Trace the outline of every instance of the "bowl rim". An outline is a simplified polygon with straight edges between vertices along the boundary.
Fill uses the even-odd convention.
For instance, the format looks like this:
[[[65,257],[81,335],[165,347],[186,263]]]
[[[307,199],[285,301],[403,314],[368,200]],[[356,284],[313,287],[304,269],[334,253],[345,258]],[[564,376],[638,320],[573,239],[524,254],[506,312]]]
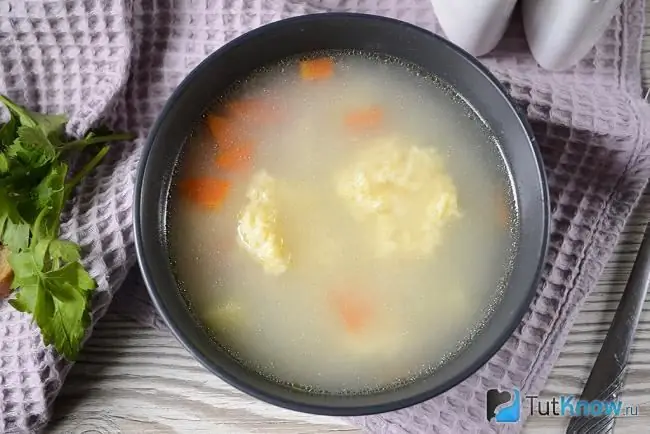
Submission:
[[[325,12],[285,18],[255,28],[231,40],[210,54],[192,69],[167,99],[150,130],[142,149],[134,186],[133,220],[135,249],[137,259],[144,283],[155,307],[174,336],[190,354],[212,373],[233,387],[257,399],[283,408],[310,414],[334,416],[357,416],[377,414],[397,410],[418,404],[442,394],[461,383],[475,373],[492,358],[511,336],[521,322],[533,299],[541,276],[550,236],[550,204],[548,183],[540,150],[530,124],[505,87],[478,59],[446,39],[421,27],[398,19],[365,13],[347,12]],[[517,320],[507,324],[490,346],[463,371],[450,377],[439,385],[407,397],[380,404],[343,406],[310,404],[291,399],[286,399],[259,389],[220,369],[194,347],[193,342],[185,336],[168,311],[164,308],[154,284],[144,251],[145,242],[142,232],[141,211],[142,192],[147,164],[152,148],[158,137],[159,130],[166,120],[173,104],[187,89],[195,76],[200,74],[217,57],[241,44],[286,25],[301,23],[307,25],[314,20],[342,19],[382,21],[389,25],[407,27],[450,48],[481,73],[487,82],[495,86],[516,116],[522,130],[528,138],[528,145],[533,155],[536,170],[535,177],[540,190],[543,209],[540,249],[532,283],[524,303],[518,306],[514,316]]]

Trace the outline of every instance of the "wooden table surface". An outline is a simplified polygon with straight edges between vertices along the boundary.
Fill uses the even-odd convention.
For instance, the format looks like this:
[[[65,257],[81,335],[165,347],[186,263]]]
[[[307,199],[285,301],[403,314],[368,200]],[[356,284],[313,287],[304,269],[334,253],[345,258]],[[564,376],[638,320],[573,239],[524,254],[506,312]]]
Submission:
[[[316,433],[343,432],[356,433],[360,431],[335,418],[312,416],[284,410],[262,403],[231,388],[208,372],[186,352],[168,332],[145,328],[110,312],[100,323],[69,376],[55,406],[53,421],[47,431],[54,433],[274,433]],[[566,344],[550,376],[542,396],[550,397],[562,394],[579,395],[604,338],[628,277],[646,224],[650,218],[650,192],[646,192],[633,214],[597,287],[587,300],[573,327]],[[635,341],[622,401],[627,405],[639,405],[639,416],[618,418],[615,433],[650,433],[650,315],[650,299],[646,305]],[[527,434],[543,434],[564,433],[566,418],[533,416],[529,419],[523,432]],[[646,38],[644,54],[644,87],[650,87],[650,38]]]

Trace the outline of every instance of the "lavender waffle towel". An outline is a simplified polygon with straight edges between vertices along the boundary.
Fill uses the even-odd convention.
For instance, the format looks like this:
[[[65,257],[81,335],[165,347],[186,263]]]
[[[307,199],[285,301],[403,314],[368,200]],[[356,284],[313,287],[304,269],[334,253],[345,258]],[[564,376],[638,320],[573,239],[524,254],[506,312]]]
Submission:
[[[86,265],[99,284],[92,319],[98,321],[135,262],[132,231],[131,208],[134,173],[144,137],[171,91],[198,62],[225,42],[256,26],[293,15],[331,10],[368,12],[399,18],[436,31],[438,26],[428,0],[0,0],[0,91],[33,108],[53,112],[65,111],[73,117],[69,132],[78,135],[99,119],[118,129],[139,133],[136,142],[117,144],[105,162],[78,189],[62,225],[63,236],[83,245]],[[648,110],[640,97],[639,56],[643,22],[644,0],[628,0],[592,53],[572,71],[564,73],[542,72],[531,58],[517,26],[484,62],[504,82],[529,116],[543,152],[551,189],[553,226],[551,245],[537,297],[515,334],[490,362],[464,383],[440,397],[407,410],[351,420],[373,432],[402,433],[426,433],[496,432],[498,428],[485,423],[485,389],[492,387],[519,387],[523,394],[538,392],[543,386],[581,302],[592,289],[633,206],[650,175]],[[4,432],[34,432],[48,420],[50,406],[71,366],[44,345],[29,317],[18,313],[5,303],[0,305],[0,429]],[[118,296],[125,311],[150,324],[160,324],[134,272]],[[503,430],[517,432],[521,427],[515,424]]]

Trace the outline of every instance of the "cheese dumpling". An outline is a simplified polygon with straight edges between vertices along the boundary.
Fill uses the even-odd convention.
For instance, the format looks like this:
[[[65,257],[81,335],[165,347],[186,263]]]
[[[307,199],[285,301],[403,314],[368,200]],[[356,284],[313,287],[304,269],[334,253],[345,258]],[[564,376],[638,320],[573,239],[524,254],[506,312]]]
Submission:
[[[460,216],[455,185],[445,170],[442,159],[434,150],[413,145],[395,137],[377,140],[363,147],[337,176],[336,185],[338,195],[343,198],[352,215],[360,222],[372,226],[376,253],[381,257],[397,254],[428,254],[440,243],[444,226]]]
[[[272,275],[280,275],[286,271],[290,262],[290,256],[284,245],[284,241],[280,233],[280,226],[278,222],[278,181],[262,170],[253,175],[246,196],[248,201],[239,216],[237,232],[239,244],[258,262],[262,265],[265,272]]]

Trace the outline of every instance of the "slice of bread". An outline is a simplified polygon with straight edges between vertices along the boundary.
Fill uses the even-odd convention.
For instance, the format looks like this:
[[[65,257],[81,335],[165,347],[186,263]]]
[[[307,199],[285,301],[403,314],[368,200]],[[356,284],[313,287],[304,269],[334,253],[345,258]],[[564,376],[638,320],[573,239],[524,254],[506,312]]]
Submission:
[[[13,272],[8,262],[8,250],[0,244],[0,299],[8,297],[10,293],[10,288],[13,278]]]

